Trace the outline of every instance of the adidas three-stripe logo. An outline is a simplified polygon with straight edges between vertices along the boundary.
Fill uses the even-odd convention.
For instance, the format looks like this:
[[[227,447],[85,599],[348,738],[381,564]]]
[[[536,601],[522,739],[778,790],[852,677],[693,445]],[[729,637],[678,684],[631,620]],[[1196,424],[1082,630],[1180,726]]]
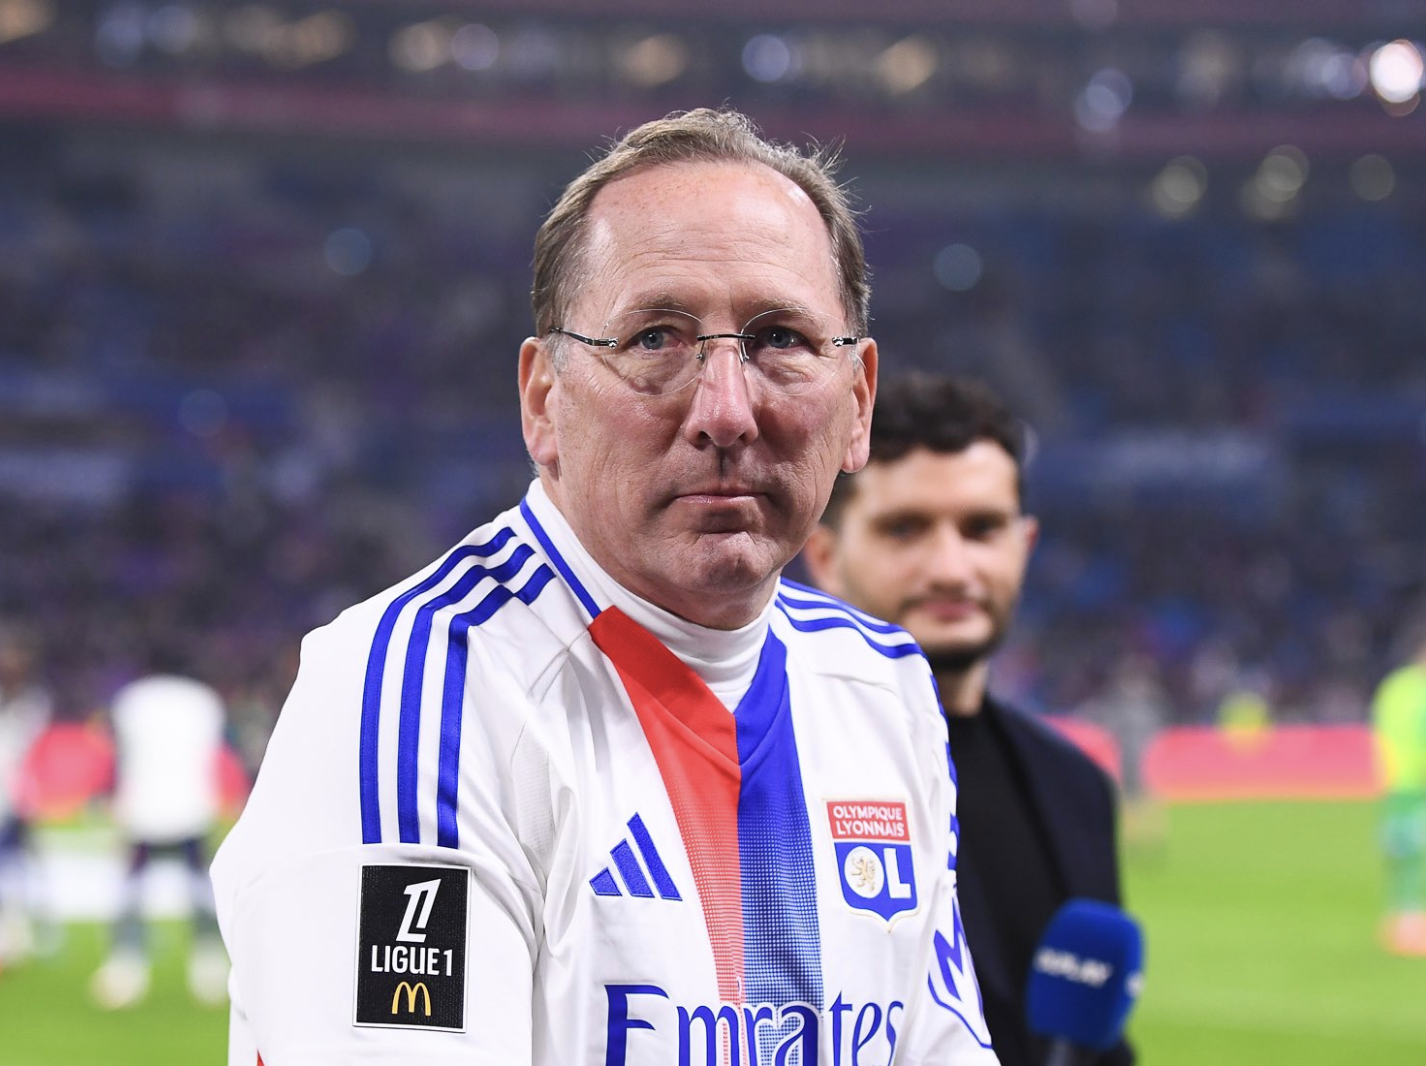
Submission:
[[[630,834],[638,851],[637,856],[627,837],[610,850],[614,869],[618,870],[619,880],[607,865],[588,882],[597,896],[623,896],[626,891],[629,896],[653,899],[655,895],[664,900],[681,900],[681,896],[666,868],[640,816],[636,812],[628,823]]]

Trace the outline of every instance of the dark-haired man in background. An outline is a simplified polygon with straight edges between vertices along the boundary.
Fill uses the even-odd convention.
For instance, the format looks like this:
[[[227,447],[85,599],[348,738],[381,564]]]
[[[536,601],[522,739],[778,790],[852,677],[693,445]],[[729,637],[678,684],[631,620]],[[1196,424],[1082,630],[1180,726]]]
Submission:
[[[1020,424],[997,396],[977,382],[918,374],[883,384],[875,404],[869,462],[859,473],[839,478],[823,518],[803,553],[809,572],[818,586],[908,630],[924,649],[935,672],[958,776],[960,900],[994,1045],[1004,1066],[1040,1066],[1049,1048],[1025,1023],[1025,990],[1035,945],[1058,906],[1073,896],[1119,903],[1114,789],[1109,777],[1074,745],[1034,718],[994,699],[988,692],[989,659],[1009,627],[1038,530],[1036,520],[1023,511],[1024,435]],[[1098,1066],[1122,1066],[1134,1058],[1123,1042],[1096,1060]]]

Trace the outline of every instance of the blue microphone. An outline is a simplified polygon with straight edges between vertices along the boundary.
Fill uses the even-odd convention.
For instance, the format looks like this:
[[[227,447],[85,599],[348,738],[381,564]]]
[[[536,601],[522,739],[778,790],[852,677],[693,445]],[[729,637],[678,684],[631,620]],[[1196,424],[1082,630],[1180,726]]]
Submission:
[[[1115,1045],[1141,989],[1144,951],[1142,933],[1136,921],[1115,905],[1088,899],[1071,899],[1059,908],[1048,925],[1034,954],[1026,995],[1029,1029],[1052,1040],[1047,1066],[1070,1066],[1083,1051],[1102,1052]]]

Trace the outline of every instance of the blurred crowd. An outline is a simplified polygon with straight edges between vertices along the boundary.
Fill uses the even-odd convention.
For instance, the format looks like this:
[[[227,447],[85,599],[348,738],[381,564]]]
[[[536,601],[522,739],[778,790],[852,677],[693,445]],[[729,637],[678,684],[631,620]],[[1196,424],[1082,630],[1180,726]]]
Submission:
[[[526,332],[529,241],[551,194],[579,162],[539,156],[496,160],[327,146],[186,143],[173,137],[15,131],[0,173],[0,614],[38,632],[56,717],[86,717],[142,669],[146,646],[182,647],[227,700],[239,750],[255,765],[294,669],[301,634],[435,556],[476,518],[517,500],[529,476],[516,418],[515,351]],[[1250,694],[1280,720],[1363,721],[1369,687],[1395,655],[1391,640],[1424,588],[1426,460],[1426,198],[1406,188],[1372,203],[1327,175],[1279,219],[1245,218],[1230,174],[1192,213],[1167,218],[1141,193],[1150,175],[1123,172],[1109,187],[1052,173],[1017,191],[989,172],[966,190],[852,159],[848,168],[864,198],[884,373],[916,365],[984,375],[1022,410],[1036,440],[1027,494],[1044,527],[1018,630],[997,664],[1004,696],[1047,711],[1097,713],[1130,693],[1165,722],[1211,721],[1227,701]]]

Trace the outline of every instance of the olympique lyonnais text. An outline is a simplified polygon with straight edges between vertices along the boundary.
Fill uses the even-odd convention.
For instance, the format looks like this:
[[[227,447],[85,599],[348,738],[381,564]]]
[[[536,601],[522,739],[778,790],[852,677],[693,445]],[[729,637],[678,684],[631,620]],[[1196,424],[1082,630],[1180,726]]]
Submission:
[[[850,802],[840,801],[827,804],[833,839],[882,840],[909,841],[905,803]]]

